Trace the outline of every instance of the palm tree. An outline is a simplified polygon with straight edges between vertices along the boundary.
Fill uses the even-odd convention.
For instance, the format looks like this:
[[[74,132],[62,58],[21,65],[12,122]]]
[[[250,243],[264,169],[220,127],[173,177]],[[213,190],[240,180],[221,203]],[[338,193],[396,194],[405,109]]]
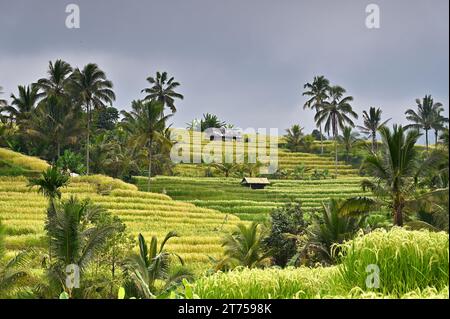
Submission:
[[[179,255],[165,250],[166,243],[172,238],[179,237],[176,232],[170,231],[172,232],[167,233],[158,250],[158,244],[157,237],[153,235],[149,246],[147,244],[144,237],[140,233],[138,237],[139,243],[139,254],[135,254],[128,258],[125,264],[125,269],[128,276],[137,290],[139,294],[145,298],[153,298],[156,290],[155,283],[156,280],[166,280],[166,285],[172,282],[180,280],[188,275],[186,271],[183,275],[179,273],[177,276],[171,276],[169,271],[170,267],[171,257],[174,256],[180,261],[181,265],[184,265],[184,261]]]
[[[111,81],[107,80],[106,74],[95,64],[91,63],[88,64],[81,70],[77,68],[71,76],[74,93],[79,98],[79,102],[86,107],[87,115],[87,124],[86,147],[86,172],[89,176],[90,158],[89,159],[90,144],[90,132],[91,112],[92,108],[97,109],[101,109],[106,107],[105,103],[109,103],[111,105],[115,99],[115,95],[112,89],[113,85]]]
[[[259,267],[265,265],[268,260],[268,253],[264,252],[263,247],[263,232],[260,228],[260,225],[256,222],[254,222],[247,227],[243,224],[239,224],[236,231],[224,238],[222,245],[224,248],[224,258],[217,264],[216,268],[219,269],[226,267],[242,266],[250,268]]]
[[[102,164],[104,166],[108,169],[108,175],[111,175],[113,177],[122,179],[131,177],[132,172],[139,172],[140,168],[140,164],[142,160],[145,160],[145,155],[140,146],[130,143],[130,139],[126,136],[122,141],[119,135],[108,144],[107,151],[107,156]]]
[[[341,137],[340,135],[339,137],[339,141],[344,147],[346,155],[346,160],[348,163],[349,159],[349,155],[355,145],[358,143],[359,139],[359,134],[356,132],[352,131],[352,127],[348,126],[347,126],[343,128]]]
[[[68,186],[69,180],[69,176],[61,172],[56,165],[54,166],[48,167],[46,171],[42,172],[40,177],[34,178],[30,178],[28,181],[28,187],[38,187],[37,192],[44,195],[45,197],[49,199],[49,205],[47,209],[47,218],[45,222],[45,229],[47,230],[53,227],[54,219],[56,214],[55,201],[57,199],[61,199],[61,188]],[[52,258],[52,250],[49,246],[49,255],[50,261]]]
[[[81,275],[90,263],[101,251],[105,243],[115,231],[115,225],[99,225],[94,222],[106,211],[93,205],[86,201],[82,202],[71,196],[70,199],[56,206],[53,222],[47,230],[48,235],[50,239],[50,246],[55,258],[50,272],[62,283],[64,291],[71,297],[73,296],[73,288],[65,286],[65,269],[67,265],[78,265]]]
[[[444,128],[442,133],[441,134],[439,138],[444,145],[448,150],[449,146],[449,128],[447,127],[445,128]]]
[[[152,86],[148,88],[143,89],[142,92],[148,93],[144,100],[156,100],[162,102],[165,107],[167,106],[171,109],[172,113],[176,113],[176,108],[174,104],[176,99],[184,99],[183,95],[174,91],[181,83],[174,81],[174,77],[168,78],[167,72],[157,72],[155,77],[148,77],[147,80]]]
[[[325,123],[324,129],[328,132],[332,129],[335,145],[335,174],[337,175],[338,156],[337,147],[337,140],[339,133],[339,129],[343,129],[347,124],[354,128],[354,123],[350,117],[357,119],[358,117],[357,113],[353,111],[350,102],[353,101],[353,97],[349,96],[343,97],[346,91],[345,89],[339,86],[333,86],[328,89],[328,94],[331,101],[326,101],[322,104],[322,108],[316,113],[315,119],[317,123],[321,124]]]
[[[307,173],[312,169],[308,167],[307,167],[303,164],[299,164],[293,169],[292,173],[295,178],[295,179],[299,179],[301,180],[305,178],[306,173]]]
[[[309,239],[305,248],[314,250],[324,257],[327,262],[333,262],[333,255],[332,248],[334,244],[343,242],[352,238],[362,226],[366,215],[372,209],[377,206],[372,200],[364,198],[352,198],[347,200],[337,199],[331,199],[326,203],[322,203],[322,209],[320,215],[314,215],[312,227],[309,231]]]
[[[69,176],[63,173],[55,166],[49,166],[46,171],[42,172],[40,177],[34,178],[30,178],[28,182],[28,187],[38,187],[37,192],[43,195],[52,201],[56,199],[60,199],[62,194],[60,189],[67,186],[69,182]]]
[[[265,166],[264,165],[261,161],[257,160],[256,163],[249,163],[248,161],[248,157],[244,157],[244,163],[240,164],[238,164],[236,168],[231,171],[237,170],[235,171],[239,172],[239,177],[247,177],[245,176],[252,177],[257,177],[260,173],[260,169]]]
[[[48,156],[56,161],[61,155],[61,148],[69,144],[75,144],[83,130],[79,120],[80,114],[64,99],[55,95],[51,95],[38,106],[30,122],[30,126],[27,130],[27,133],[31,136],[54,146],[49,149],[50,155]]]
[[[122,123],[126,131],[130,133],[135,143],[147,149],[148,163],[148,191],[150,191],[151,170],[152,164],[152,148],[154,147],[154,143],[161,144],[167,144],[171,142],[166,137],[164,133],[167,121],[172,115],[163,115],[164,104],[162,102],[154,100],[148,101],[132,101],[132,111],[130,112],[122,111],[123,118]]]
[[[20,279],[27,276],[27,272],[29,268],[29,256],[27,252],[21,252],[17,254],[11,259],[5,263],[1,262],[5,260],[5,236],[6,230],[0,220],[0,298],[3,298],[7,296],[7,291],[19,282]]]
[[[431,95],[426,95],[422,100],[416,99],[417,108],[417,112],[412,109],[408,109],[405,113],[407,119],[413,123],[404,127],[407,128],[414,128],[418,130],[422,129],[425,131],[426,145],[427,153],[429,149],[428,146],[429,145],[428,138],[428,130],[432,129],[433,119],[433,114],[438,110],[442,108],[442,104],[438,102],[434,104],[434,101]]]
[[[36,108],[36,104],[39,98],[38,87],[34,85],[27,86],[18,86],[19,95],[17,97],[13,94],[11,94],[12,101],[11,106],[7,106],[3,107],[3,110],[9,113],[11,119],[15,119],[16,122],[23,130],[25,125],[29,124],[28,122]]]
[[[372,152],[376,152],[376,135],[379,128],[385,125],[390,119],[389,119],[381,123],[381,117],[382,111],[380,108],[370,107],[368,112],[363,110],[363,126],[357,126],[363,133],[371,137],[372,142],[371,146]]]
[[[311,98],[304,104],[303,108],[315,109],[316,113],[323,107],[323,103],[328,97],[329,80],[322,76],[315,76],[312,83],[307,83],[304,85],[304,89],[308,89],[302,93],[303,96],[308,96]],[[319,127],[321,146],[321,154],[323,154],[323,142],[322,127],[322,123],[319,123],[316,121],[318,127]]]
[[[0,113],[2,109],[2,107],[3,107],[7,105],[7,101],[3,99],[0,99]],[[3,93],[3,87],[0,86],[0,95],[4,94]]]
[[[437,107],[433,109],[432,117],[431,122],[431,127],[434,131],[435,139],[435,145],[436,147],[438,143],[438,139],[439,131],[445,130],[445,123],[449,123],[449,119],[440,113],[444,112],[444,108],[441,106],[437,106]]]
[[[225,122],[221,121],[217,116],[209,113],[205,113],[207,114],[203,114],[203,117],[200,122],[200,127],[202,132],[210,128],[220,128],[225,126],[226,125]]]
[[[36,86],[43,91],[46,97],[52,95],[61,96],[64,94],[68,84],[70,80],[70,75],[72,71],[70,64],[62,60],[59,59],[54,62],[49,61],[48,78],[43,78],[38,80]]]
[[[239,165],[235,163],[212,163],[211,166],[222,172],[227,179],[233,172],[239,168]]]
[[[367,169],[371,176],[375,177],[375,181],[367,180],[363,180],[362,185],[363,189],[369,189],[373,191],[375,195],[383,199],[387,197],[388,205],[391,207],[395,225],[402,226],[404,209],[407,202],[408,198],[412,193],[414,188],[414,177],[417,173],[418,169],[417,161],[418,155],[415,148],[415,144],[420,135],[416,130],[409,130],[405,136],[405,129],[401,126],[394,125],[392,131],[386,127],[381,127],[379,131],[382,138],[382,147],[381,154],[372,153],[364,160],[363,167]]]
[[[297,152],[299,151],[302,145],[303,135],[304,137],[303,130],[304,128],[300,127],[300,125],[295,124],[290,128],[286,130],[287,134],[285,135],[286,147],[292,151]]]

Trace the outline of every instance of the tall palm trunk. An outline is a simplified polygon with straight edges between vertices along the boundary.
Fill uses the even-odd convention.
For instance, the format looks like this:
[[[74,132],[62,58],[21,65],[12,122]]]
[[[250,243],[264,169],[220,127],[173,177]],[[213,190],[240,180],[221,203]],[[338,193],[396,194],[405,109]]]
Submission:
[[[435,146],[437,149],[438,143],[438,130],[435,129],[434,133],[435,137]]]
[[[60,158],[61,154],[61,149],[60,151],[61,145],[60,147],[60,142],[57,142],[57,153],[56,160],[58,160]]]
[[[320,124],[319,129],[320,134],[321,150],[321,154],[322,156],[324,151],[323,142],[323,136],[322,131],[322,127]]]
[[[320,123],[319,128],[320,137],[321,149],[321,155],[323,155],[324,150],[323,141],[322,126]],[[321,100],[317,100],[316,111],[316,113],[319,112],[320,109],[319,108],[317,105],[321,105],[322,104]]]
[[[148,178],[147,191],[150,192],[151,180],[151,171],[152,157],[151,150],[152,140],[150,140],[148,150],[148,162],[149,160],[148,168]]]
[[[372,152],[375,152],[376,140],[376,131],[373,131],[372,134]]]
[[[428,129],[425,129],[425,134],[426,132],[425,136],[426,140],[426,150],[427,152],[429,151],[429,147],[428,143],[429,145],[428,138]]]
[[[337,143],[338,131],[336,118],[334,115],[332,121],[332,126],[334,138],[335,148],[335,174],[337,178],[338,171],[337,167],[338,163],[338,150]]]
[[[334,136],[335,150],[335,174],[337,177],[338,171],[337,167],[338,163],[338,154],[337,139],[337,135],[335,132]]]
[[[47,219],[45,228],[48,234],[53,231],[54,227],[54,219],[56,215],[56,211],[55,198],[51,197],[49,199],[49,206],[47,210]],[[48,240],[48,244],[49,262],[51,265],[52,261],[52,256],[53,256],[51,244],[50,240],[50,236],[47,236]]]
[[[394,221],[394,225],[402,227],[403,225],[403,205],[400,201],[396,200],[394,203],[393,207]]]
[[[86,174],[89,175],[90,171],[89,172],[90,154],[89,150],[90,146],[90,104],[91,103],[87,102],[87,129],[86,148]]]

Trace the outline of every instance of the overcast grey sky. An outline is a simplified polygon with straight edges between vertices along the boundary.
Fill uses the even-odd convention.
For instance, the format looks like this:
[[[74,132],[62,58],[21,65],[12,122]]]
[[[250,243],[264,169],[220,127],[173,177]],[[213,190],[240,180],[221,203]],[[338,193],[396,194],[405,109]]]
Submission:
[[[97,62],[113,82],[117,100],[114,105],[120,109],[128,108],[131,100],[144,97],[139,91],[147,85],[146,78],[158,70],[170,72],[182,85],[179,90],[186,98],[177,104],[179,110],[174,117],[175,126],[184,127],[186,122],[207,112],[216,114],[224,120],[241,127],[276,127],[282,130],[295,123],[299,123],[309,131],[313,128],[313,112],[301,108],[305,100],[302,94],[303,84],[311,80],[314,75],[325,75],[332,83],[342,85],[354,99],[354,107],[359,113],[370,106],[381,106],[385,117],[392,117],[395,122],[404,123],[404,110],[415,105],[414,99],[429,94],[444,104],[448,114],[449,92],[449,0],[340,0],[279,1],[271,0],[127,0],[80,0],[76,1],[46,0],[0,0],[0,84],[8,96],[15,91],[18,84],[28,84],[46,75],[48,61],[60,58],[80,67],[89,62]],[[78,4],[81,11],[81,29],[67,29],[65,8],[68,3]],[[366,14],[365,9],[370,2],[380,6],[381,20],[380,29],[368,29],[365,25]]]

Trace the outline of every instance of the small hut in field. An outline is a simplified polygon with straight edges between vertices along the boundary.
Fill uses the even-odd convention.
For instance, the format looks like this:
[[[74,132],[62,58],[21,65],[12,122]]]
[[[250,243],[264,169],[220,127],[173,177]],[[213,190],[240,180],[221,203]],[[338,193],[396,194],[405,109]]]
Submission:
[[[264,189],[265,186],[270,185],[270,181],[266,178],[256,178],[246,177],[242,179],[241,184],[242,185],[248,187],[249,187],[252,189]]]

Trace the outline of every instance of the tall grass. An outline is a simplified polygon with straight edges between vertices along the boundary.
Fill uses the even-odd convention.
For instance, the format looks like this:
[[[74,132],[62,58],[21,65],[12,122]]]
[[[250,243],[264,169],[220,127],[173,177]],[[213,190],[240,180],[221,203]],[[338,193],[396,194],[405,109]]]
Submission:
[[[227,298],[232,299],[269,299],[314,298],[319,295],[321,291],[337,270],[335,267],[310,269],[305,267],[296,268],[280,269],[275,268],[261,269],[250,269],[246,268],[234,270],[228,273],[219,272],[207,277],[202,277],[195,283],[194,288],[195,293],[204,299],[208,298],[215,299]]]
[[[447,233],[434,233],[426,231],[410,231],[399,228],[394,228],[390,231],[378,230],[368,234],[359,236],[354,239],[339,246],[342,250],[341,264],[331,267],[274,269],[239,269],[226,273],[219,272],[207,277],[200,278],[193,286],[195,293],[201,298],[248,298],[252,299],[263,298],[448,298],[449,262],[449,239]],[[378,289],[365,287],[368,274],[366,267],[371,264],[376,264],[380,270],[380,284]]]
[[[448,286],[449,276],[449,238],[447,233],[442,232],[438,233],[426,231],[410,231],[395,227],[389,231],[378,229],[366,235],[359,235],[353,240],[337,246],[342,250],[340,273],[340,281],[342,286],[348,289],[359,287],[364,290],[366,289],[366,279],[371,270],[366,271],[368,265],[376,265],[379,269],[379,288],[374,290],[388,294],[394,294],[401,295],[416,289],[424,289],[431,286],[440,289]]]

